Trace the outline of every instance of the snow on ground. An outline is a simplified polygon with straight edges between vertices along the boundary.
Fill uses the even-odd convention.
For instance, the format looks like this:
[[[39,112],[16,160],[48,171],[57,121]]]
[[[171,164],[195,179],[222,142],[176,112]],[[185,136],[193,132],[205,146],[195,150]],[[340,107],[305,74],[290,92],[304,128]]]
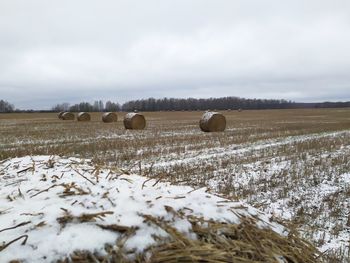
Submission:
[[[178,165],[185,164],[193,163],[194,162],[210,160],[210,159],[215,158],[227,156],[242,155],[253,151],[262,150],[270,148],[282,146],[305,141],[309,141],[322,138],[329,137],[334,137],[344,135],[349,135],[350,133],[349,131],[339,131],[341,132],[336,132],[304,135],[292,136],[274,139],[265,140],[261,140],[253,143],[249,143],[240,145],[232,145],[225,147],[218,147],[207,149],[200,151],[187,151],[183,153],[183,156],[179,156],[179,154],[177,154],[166,156],[165,160],[158,160],[154,163],[144,165],[145,168],[149,168],[151,166],[155,168],[157,167]],[[177,159],[170,159],[175,156]]]
[[[17,259],[27,262],[49,262],[67,256],[75,250],[97,251],[103,254],[103,248],[106,243],[114,245],[120,234],[107,228],[112,226],[137,228],[135,235],[126,242],[127,249],[134,249],[139,252],[155,243],[154,235],[163,236],[168,235],[158,227],[144,223],[144,214],[169,219],[178,230],[191,236],[191,225],[186,219],[175,217],[173,213],[168,213],[170,207],[176,211],[182,210],[185,214],[232,223],[239,223],[241,215],[259,218],[258,226],[269,227],[282,235],[286,229],[274,223],[270,223],[268,217],[250,206],[240,202],[233,202],[208,193],[205,188],[195,189],[185,186],[176,186],[135,175],[124,174],[116,169],[99,168],[89,160],[73,158],[61,158],[57,156],[35,156],[4,160],[0,164],[0,262],[6,262]]]
[[[305,238],[311,241],[323,252],[332,251],[348,255],[350,235],[350,202],[349,198],[350,190],[350,131],[329,132],[285,137],[258,141],[251,143],[191,151],[186,151],[181,154],[167,155],[142,166],[145,171],[151,167],[154,172],[169,174],[179,181],[186,180],[186,184],[205,186],[219,193],[225,193],[257,207],[274,218],[296,222],[299,230]],[[178,171],[190,171],[190,176],[178,178]]]

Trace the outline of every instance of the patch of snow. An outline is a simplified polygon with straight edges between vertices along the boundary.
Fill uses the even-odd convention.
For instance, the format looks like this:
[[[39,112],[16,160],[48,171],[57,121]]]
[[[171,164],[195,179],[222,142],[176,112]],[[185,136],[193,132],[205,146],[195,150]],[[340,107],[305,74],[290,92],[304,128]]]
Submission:
[[[113,245],[120,236],[118,232],[102,229],[102,226],[116,225],[137,228],[135,235],[127,240],[126,247],[139,252],[156,243],[153,235],[164,236],[168,235],[161,228],[144,222],[144,215],[167,218],[177,230],[194,238],[191,232],[191,224],[185,219],[176,217],[167,211],[168,206],[176,211],[180,210],[187,215],[191,215],[236,224],[240,222],[239,215],[258,219],[257,226],[268,227],[281,234],[285,234],[286,230],[280,225],[269,222],[269,218],[256,209],[241,202],[234,202],[208,193],[205,188],[196,189],[186,186],[177,186],[134,175],[125,175],[121,171],[96,166],[89,160],[74,158],[63,158],[56,156],[26,156],[28,157],[10,159],[0,162],[0,245],[4,245],[20,237],[21,239],[11,244],[0,252],[0,262],[7,262],[11,260],[21,260],[25,262],[50,262],[66,256],[76,250],[96,251],[103,254],[103,248],[106,243]],[[92,220],[83,221],[81,217],[93,214],[98,215]],[[70,216],[67,222],[61,221]],[[26,244],[22,243],[27,236]]]

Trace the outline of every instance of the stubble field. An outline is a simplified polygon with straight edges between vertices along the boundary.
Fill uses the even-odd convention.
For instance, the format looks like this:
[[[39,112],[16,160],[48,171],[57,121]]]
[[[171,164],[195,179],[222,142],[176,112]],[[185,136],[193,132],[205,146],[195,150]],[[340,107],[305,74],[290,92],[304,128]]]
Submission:
[[[198,121],[203,112],[168,112],[144,113],[147,120],[146,130],[138,131],[125,130],[122,121],[124,113],[118,113],[119,121],[113,124],[102,123],[100,113],[93,113],[91,122],[64,121],[58,120],[57,115],[52,113],[0,114],[0,161],[9,158],[30,155],[55,155],[93,159],[95,163],[117,167],[128,173],[134,173],[177,184],[189,185],[196,188],[207,187],[213,192],[229,198],[244,201],[258,208],[283,224],[298,231],[328,256],[330,262],[347,262],[350,258],[349,252],[350,238],[350,109],[302,109],[296,110],[226,111],[227,127],[224,133],[204,133],[199,130]]]

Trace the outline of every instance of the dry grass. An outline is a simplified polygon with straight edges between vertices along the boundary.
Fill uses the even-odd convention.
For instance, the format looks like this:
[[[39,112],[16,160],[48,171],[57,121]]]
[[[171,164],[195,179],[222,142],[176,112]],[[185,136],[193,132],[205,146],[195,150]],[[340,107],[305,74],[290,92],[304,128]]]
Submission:
[[[74,263],[121,262],[156,263],[167,262],[200,262],[223,263],[227,262],[258,263],[267,262],[276,263],[280,262],[297,263],[301,262],[305,263],[324,262],[323,255],[318,252],[312,245],[300,239],[299,236],[292,232],[287,237],[283,237],[268,229],[263,229],[256,227],[256,224],[247,219],[242,218],[242,223],[237,225],[231,224],[221,223],[213,221],[206,221],[201,218],[192,217],[188,220],[191,222],[196,239],[190,238],[178,231],[162,218],[156,218],[148,215],[144,215],[145,221],[162,229],[170,235],[167,237],[157,237],[159,244],[149,248],[141,254],[137,254],[130,259],[127,255],[135,252],[129,251],[124,246],[126,240],[135,233],[135,229],[128,229],[124,227],[110,228],[107,230],[116,231],[122,234],[115,246],[105,246],[106,253],[103,255],[96,253],[94,254],[88,251],[77,251],[73,253],[68,257],[58,262],[63,263],[73,262]]]

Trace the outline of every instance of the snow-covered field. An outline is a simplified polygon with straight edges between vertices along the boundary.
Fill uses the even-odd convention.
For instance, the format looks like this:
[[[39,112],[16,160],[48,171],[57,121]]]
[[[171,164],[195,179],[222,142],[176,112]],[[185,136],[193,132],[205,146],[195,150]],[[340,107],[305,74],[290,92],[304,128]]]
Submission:
[[[191,178],[184,176],[174,176],[180,181],[184,180],[188,184],[208,187],[218,193],[225,194],[230,198],[236,198],[259,208],[267,214],[284,222],[289,222],[289,227],[294,227],[301,232],[304,237],[315,242],[321,251],[348,254],[350,237],[350,131],[325,133],[287,137],[278,139],[259,141],[252,144],[236,145],[224,148],[220,147],[200,152],[188,152],[180,158],[172,158],[168,156],[152,165],[147,165],[143,168],[146,170],[150,167],[159,174],[164,173],[172,173],[177,170],[191,171]],[[212,171],[204,177],[205,171]]]
[[[116,167],[117,174],[122,176],[114,182],[123,183],[129,186],[143,184],[147,177],[158,183],[153,188],[150,181],[141,190],[152,189],[170,182],[172,187],[179,186],[175,191],[187,191],[189,186],[199,190],[192,193],[202,193],[206,187],[210,192],[256,208],[275,221],[299,232],[329,257],[331,262],[349,262],[350,254],[350,109],[316,109],[312,110],[260,111],[226,112],[227,128],[224,133],[202,133],[197,126],[200,112],[160,113],[145,113],[148,123],[145,131],[124,131],[121,121],[111,126],[101,123],[98,119],[99,114],[93,115],[92,123],[61,122],[57,120],[55,115],[20,116],[0,118],[0,160],[20,156],[40,156],[44,155],[61,156],[63,160],[92,160],[94,164],[103,167]],[[57,186],[32,198],[20,187],[21,194],[31,201],[64,190],[62,186]],[[97,187],[79,175],[78,177],[84,191]],[[96,195],[96,204],[90,205],[93,213],[99,212],[98,204],[101,197],[104,205],[110,203],[107,199]],[[8,162],[1,163],[0,176],[9,171],[7,167]],[[18,189],[14,187],[15,202],[24,202],[22,197],[18,195]],[[61,209],[52,217],[61,217],[72,210],[66,211]],[[96,224],[106,223],[112,215],[106,214],[103,221],[97,218]],[[52,183],[48,179],[37,183],[49,188]],[[184,203],[186,199],[168,199],[171,204],[175,200]],[[29,170],[17,176],[30,175],[34,171]],[[121,178],[133,178],[133,184],[129,183]],[[45,161],[37,166],[45,171]],[[8,198],[3,193],[8,190],[1,189],[1,198]],[[0,207],[0,217],[7,216]],[[32,221],[32,216],[27,216],[24,221]],[[110,210],[117,213],[111,206],[105,206]],[[0,232],[0,238],[9,232]],[[51,169],[61,169],[57,164]],[[20,245],[22,239],[12,245]],[[144,177],[139,177],[126,174],[136,174]],[[0,218],[1,227],[6,227]],[[42,215],[33,216],[36,220]],[[84,165],[89,165],[88,161],[84,161]],[[25,185],[29,182],[25,181],[20,183]],[[86,198],[86,194],[77,198]],[[56,197],[62,202],[62,197]]]
[[[146,216],[161,217],[170,222],[171,226],[191,237],[191,225],[186,216],[192,216],[235,224],[240,223],[240,217],[249,217],[256,222],[258,226],[272,229],[282,235],[287,233],[283,226],[270,222],[268,218],[256,209],[244,203],[230,201],[208,193],[205,188],[195,189],[191,187],[177,186],[135,175],[128,175],[116,170],[101,168],[92,164],[90,160],[85,160],[74,158],[67,159],[56,156],[32,156],[2,161],[0,165],[0,262],[8,262],[12,260],[18,260],[25,262],[51,262],[68,256],[75,251],[95,251],[103,255],[105,244],[115,245],[125,232],[136,231],[124,244],[125,249],[138,253],[156,243],[156,236],[167,236],[166,232],[160,228],[145,221]],[[183,217],[178,217],[169,211],[182,212]]]

